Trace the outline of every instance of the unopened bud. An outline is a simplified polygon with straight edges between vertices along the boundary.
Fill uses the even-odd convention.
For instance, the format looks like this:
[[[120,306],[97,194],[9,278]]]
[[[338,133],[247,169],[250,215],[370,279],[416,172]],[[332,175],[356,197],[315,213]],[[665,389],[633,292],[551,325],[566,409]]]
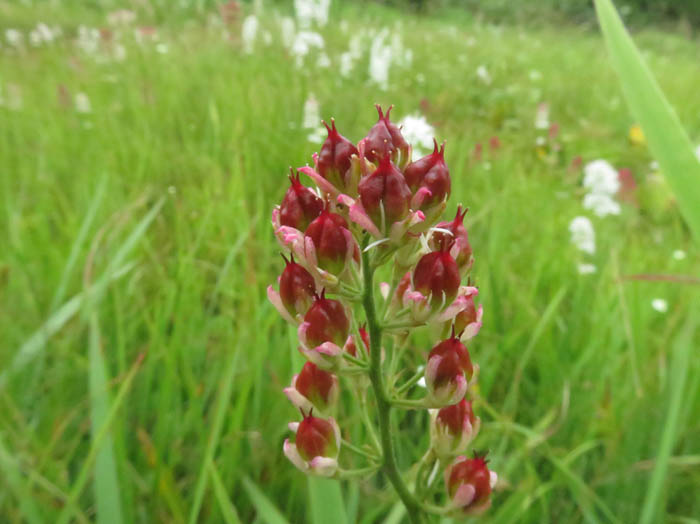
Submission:
[[[341,439],[339,427],[332,417],[327,420],[313,416],[309,412],[299,424],[290,424],[290,428],[296,431],[296,438],[293,444],[287,438],[284,443],[284,453],[294,465],[304,472],[324,476],[331,476],[335,474],[338,466],[337,458],[339,453]]]
[[[455,218],[451,221],[445,221],[438,223],[435,227],[436,229],[431,237],[429,244],[432,249],[437,250],[442,246],[451,244],[449,251],[455,260],[460,270],[468,269],[471,265],[473,260],[471,247],[468,238],[468,234],[463,222],[468,209],[462,210],[462,206],[459,206]]]
[[[327,206],[316,219],[306,228],[305,237],[310,238],[314,245],[318,266],[322,269],[336,276],[344,271],[349,259],[353,257],[355,248],[346,220],[338,214],[330,212]]]
[[[385,115],[380,106],[376,105],[379,116],[378,122],[372,127],[365,139],[365,154],[367,159],[376,164],[381,159],[389,154],[396,165],[403,167],[408,159],[409,145],[403,137],[398,126],[390,122],[389,116],[393,106],[390,106]]]
[[[451,189],[451,180],[448,168],[444,159],[444,143],[438,151],[438,146],[437,141],[434,141],[434,151],[430,154],[410,164],[405,168],[404,173],[407,184],[413,193],[422,190],[426,194],[420,198],[420,209],[424,210],[434,205],[444,201],[450,195]]]
[[[354,144],[338,133],[335,125],[335,121],[331,120],[331,128],[324,122],[328,131],[328,135],[319,153],[316,168],[319,174],[331,183],[341,192],[346,192],[346,175],[351,166],[351,159],[352,155],[357,155],[358,151]]]
[[[336,404],[338,397],[339,389],[338,378],[333,374],[318,368],[313,362],[306,362],[299,374],[294,376],[290,387],[285,388],[284,392],[292,403],[300,409],[309,412],[314,408],[321,412],[326,413],[330,411]]]
[[[426,254],[419,261],[413,273],[413,289],[430,298],[430,302],[433,307],[440,307],[448,304],[456,297],[461,280],[458,267],[454,259],[446,249]]]
[[[411,199],[411,192],[407,185],[403,175],[392,163],[388,154],[380,160],[379,166],[374,172],[360,180],[359,185],[360,200],[365,210],[374,223],[381,229],[385,231],[388,226],[405,218],[408,213]]]
[[[342,348],[348,336],[350,324],[345,308],[339,300],[329,299],[325,298],[325,292],[316,298],[304,317],[304,323],[307,324],[305,332],[306,344],[310,347],[316,347],[326,342],[330,342]]]
[[[464,456],[460,456],[445,470],[445,481],[448,494],[454,507],[464,513],[472,515],[481,513],[491,506],[491,492],[497,480],[497,475],[488,469],[486,460],[482,457],[468,458]]]
[[[439,457],[450,458],[464,450],[471,440],[476,436],[479,426],[479,419],[474,414],[472,408],[472,402],[463,399],[456,404],[440,409],[434,417],[431,427],[431,444]]]
[[[324,207],[323,201],[309,188],[303,185],[300,181],[299,174],[293,174],[289,177],[291,184],[285,195],[280,206],[279,221],[281,226],[288,226],[304,231],[313,220],[320,215]]]

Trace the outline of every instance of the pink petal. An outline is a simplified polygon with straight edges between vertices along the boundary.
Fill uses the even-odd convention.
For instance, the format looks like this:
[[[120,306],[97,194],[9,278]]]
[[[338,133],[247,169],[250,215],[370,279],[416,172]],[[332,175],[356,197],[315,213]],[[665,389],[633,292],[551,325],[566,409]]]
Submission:
[[[323,192],[328,193],[335,197],[341,192],[332,184],[322,176],[309,166],[303,166],[297,170],[305,174],[311,178],[319,187]]]
[[[458,507],[462,507],[467,506],[474,500],[476,494],[476,490],[474,486],[470,484],[462,484],[457,490],[452,500],[453,504]]]
[[[275,291],[271,284],[267,289],[267,295],[269,300],[277,310],[283,318],[295,326],[298,323],[290,314],[282,302],[281,298],[278,292]]]

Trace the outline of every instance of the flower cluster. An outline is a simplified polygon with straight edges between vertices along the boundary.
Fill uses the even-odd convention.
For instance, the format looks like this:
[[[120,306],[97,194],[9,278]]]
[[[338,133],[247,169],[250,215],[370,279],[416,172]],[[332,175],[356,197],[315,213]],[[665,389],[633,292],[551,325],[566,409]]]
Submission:
[[[463,455],[478,432],[480,423],[474,412],[470,386],[477,380],[478,370],[466,345],[481,329],[483,310],[475,301],[479,290],[471,285],[462,285],[474,261],[464,220],[467,210],[459,206],[453,219],[440,221],[451,192],[451,178],[445,158],[445,145],[433,140],[433,152],[416,159],[399,126],[390,120],[391,107],[385,112],[377,105],[379,119],[360,142],[353,143],[338,132],[334,121],[325,125],[328,134],[319,152],[313,155],[314,165],[291,171],[289,188],[272,214],[272,224],[286,263],[276,286],[268,287],[268,297],[282,317],[297,328],[299,350],[307,360],[284,393],[301,414],[301,421],[289,424],[295,438],[284,441],[284,453],[300,470],[310,474],[339,478],[385,470],[410,511],[428,508],[407,489],[394,461],[393,439],[379,439],[371,421],[378,420],[380,434],[392,434],[390,410],[396,408],[429,410],[430,448],[413,471],[441,465],[445,473],[447,512],[472,514],[488,508],[496,474],[490,472],[483,457],[467,458]],[[341,386],[362,400],[371,388],[378,413],[369,415],[369,403],[361,402],[368,443],[359,446],[343,439],[336,419]],[[410,350],[413,330],[428,329],[438,340],[429,351]],[[347,448],[369,464],[356,471],[340,466],[341,451]],[[415,492],[426,492],[433,480],[417,474]],[[384,270],[389,280],[377,286],[383,300],[375,300],[375,275]],[[415,387],[423,378],[427,393],[421,398],[414,398],[420,388]],[[301,174],[305,175],[315,187],[302,184]]]

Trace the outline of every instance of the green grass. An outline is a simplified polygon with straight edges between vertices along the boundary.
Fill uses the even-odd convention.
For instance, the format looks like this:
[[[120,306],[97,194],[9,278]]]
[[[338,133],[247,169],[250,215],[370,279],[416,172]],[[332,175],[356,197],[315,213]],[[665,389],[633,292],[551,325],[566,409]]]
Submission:
[[[318,97],[323,118],[334,116],[342,133],[357,141],[376,118],[372,103],[395,104],[396,117],[419,111],[424,98],[440,139],[446,139],[453,184],[450,214],[460,201],[470,207],[468,227],[477,262],[473,273],[485,311],[485,325],[469,349],[481,368],[479,391],[486,402],[476,406],[484,425],[475,447],[490,450],[491,464],[504,481],[484,522],[637,522],[642,513],[653,522],[696,522],[700,513],[700,412],[696,285],[620,278],[641,273],[699,276],[700,254],[675,206],[623,205],[622,216],[595,220],[598,248],[595,275],[577,275],[578,256],[566,229],[572,217],[582,214],[580,174],[567,172],[572,157],[606,158],[618,167],[631,167],[641,187],[651,159],[647,150],[628,141],[631,119],[599,36],[573,27],[529,29],[517,26],[476,25],[465,16],[402,17],[399,31],[414,54],[413,69],[392,71],[392,89],[382,93],[367,83],[366,57],[350,80],[332,70],[297,70],[278,42],[249,56],[205,24],[212,7],[200,10],[141,9],[143,23],[157,23],[168,54],[129,42],[126,61],[101,63],[76,51],[65,37],[53,46],[16,52],[0,48],[0,85],[6,99],[9,83],[21,87],[23,109],[0,111],[0,522],[73,522],[115,521],[108,508],[120,507],[122,522],[283,522],[323,522],[337,493],[323,483],[309,482],[282,456],[282,443],[295,412],[281,391],[302,363],[293,333],[266,300],[265,289],[282,268],[268,215],[285,191],[287,167],[304,165],[317,148],[297,129],[308,92]],[[634,37],[694,143],[700,142],[699,43],[650,29]],[[39,21],[56,20],[71,37],[79,24],[104,25],[106,9],[74,2],[62,7],[0,2],[1,27],[31,28]],[[396,498],[383,480],[341,484],[348,522],[380,522],[393,511]],[[561,129],[562,154],[552,163],[542,160],[535,150],[534,114],[538,102],[546,101]],[[426,417],[410,416],[403,420],[398,459],[405,467],[427,444]],[[389,10],[334,7],[333,20],[346,19],[350,29],[396,24],[400,14]],[[84,116],[60,104],[57,86],[88,94],[94,112]],[[487,167],[472,160],[473,146],[497,134],[503,145]],[[348,35],[330,26],[324,33],[332,61],[347,48]],[[656,296],[668,300],[669,313],[659,315],[649,305]],[[486,87],[474,72],[483,63],[493,76]],[[415,349],[426,352],[430,341],[418,338]],[[677,248],[688,253],[684,261],[671,258]]]

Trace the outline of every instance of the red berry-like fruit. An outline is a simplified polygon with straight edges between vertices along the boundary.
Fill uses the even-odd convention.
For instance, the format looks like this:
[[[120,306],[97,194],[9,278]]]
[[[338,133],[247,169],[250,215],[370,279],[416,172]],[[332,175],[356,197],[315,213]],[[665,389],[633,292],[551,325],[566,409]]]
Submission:
[[[304,317],[304,321],[308,323],[306,334],[307,344],[310,347],[315,347],[327,342],[331,342],[342,348],[349,334],[350,323],[344,306],[337,300],[325,298],[325,292],[316,298]]]
[[[392,163],[388,154],[381,159],[379,166],[374,172],[360,180],[359,189],[360,200],[365,210],[375,224],[382,227],[381,207],[384,209],[384,225],[388,226],[395,222],[402,220],[408,214],[411,197],[411,192],[407,185],[403,175]]]

